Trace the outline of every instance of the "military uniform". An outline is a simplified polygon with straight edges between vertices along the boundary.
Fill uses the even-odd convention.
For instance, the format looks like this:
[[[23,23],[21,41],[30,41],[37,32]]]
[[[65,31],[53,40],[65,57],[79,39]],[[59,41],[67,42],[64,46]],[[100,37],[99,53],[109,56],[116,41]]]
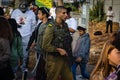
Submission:
[[[45,62],[45,57],[46,55],[45,55],[45,51],[42,48],[43,35],[46,28],[50,24],[52,23],[52,20],[48,20],[46,23],[41,23],[40,27],[38,28],[38,34],[37,34],[37,38],[36,39],[37,39],[37,45],[36,45],[37,54],[40,55],[40,59],[38,59],[39,61],[38,65],[37,65],[37,70],[36,70],[36,80],[45,80],[46,79],[46,70],[45,70],[45,64],[47,63]],[[38,57],[39,58],[39,57]]]
[[[69,66],[69,62],[71,54],[70,52],[71,48],[70,45],[71,47],[72,38],[68,29],[68,28],[67,24],[63,22],[62,25],[62,27],[60,27],[56,22],[53,24],[49,24],[47,28],[46,28],[43,36],[43,40],[42,47],[47,53],[46,61],[47,65],[46,63],[47,67],[47,79],[45,80],[58,80],[58,77],[61,75],[64,80],[73,80],[73,76],[71,70]],[[69,56],[61,56],[59,52],[55,49],[60,48],[65,49]]]

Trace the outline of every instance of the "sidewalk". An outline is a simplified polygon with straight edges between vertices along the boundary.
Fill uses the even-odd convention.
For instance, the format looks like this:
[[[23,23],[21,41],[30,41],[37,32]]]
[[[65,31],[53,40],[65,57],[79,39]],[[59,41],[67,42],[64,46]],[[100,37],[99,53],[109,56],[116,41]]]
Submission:
[[[76,75],[77,73],[76,80],[86,80],[88,79],[83,79],[83,78],[80,71],[80,67],[78,66],[76,70]],[[87,66],[87,70],[91,75],[92,70],[93,70],[95,65],[92,65],[88,64]],[[34,76],[30,73],[32,72],[28,72],[28,79],[26,80],[36,80],[32,77]],[[22,76],[21,72],[18,72],[19,76],[19,78]],[[22,79],[17,79],[20,80]]]
[[[83,78],[80,71],[80,67],[78,65],[76,72],[77,76],[76,77],[77,80],[86,80],[88,79],[83,79]],[[95,65],[87,64],[87,70],[90,75],[93,69],[94,69]]]

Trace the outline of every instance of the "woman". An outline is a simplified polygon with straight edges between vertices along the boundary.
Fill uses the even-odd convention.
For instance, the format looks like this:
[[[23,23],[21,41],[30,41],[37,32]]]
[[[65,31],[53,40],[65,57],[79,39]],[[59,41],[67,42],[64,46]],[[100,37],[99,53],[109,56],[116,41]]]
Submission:
[[[16,19],[8,19],[9,22],[11,26],[13,35],[13,40],[11,44],[11,56],[10,54],[11,65],[14,73],[15,73],[17,79],[17,77],[16,72],[17,74],[18,67],[20,67],[19,63],[20,61],[20,65],[22,63],[23,55],[22,41],[21,35],[20,34],[17,29],[18,25],[15,20]]]
[[[10,44],[12,40],[12,32],[10,26],[8,22],[4,17],[0,17],[0,79],[3,80],[13,80],[14,76],[13,71],[12,73],[12,68],[11,68],[9,60],[10,58]]]
[[[45,68],[45,61],[43,57],[46,57],[42,54],[45,54],[42,48],[41,49],[43,37],[44,31],[49,24],[50,22],[51,24],[51,20],[48,19],[49,15],[50,17],[49,13],[49,9],[45,7],[40,7],[42,8],[38,8],[38,11],[37,16],[39,20],[40,18],[41,22],[40,24],[39,24],[35,33],[37,33],[36,36],[37,34],[36,41],[36,48],[37,50],[39,63],[38,64],[36,72],[36,80],[45,80],[46,76],[46,74],[45,71],[46,73]],[[42,55],[39,56],[40,53]],[[33,46],[32,44],[31,46]]]
[[[100,55],[100,57],[97,64],[94,69],[91,75],[90,80],[120,80],[120,73],[119,69],[120,71],[120,65],[119,67],[120,63],[120,42],[119,44],[120,38],[120,32],[118,33],[114,33],[111,39],[106,42]]]

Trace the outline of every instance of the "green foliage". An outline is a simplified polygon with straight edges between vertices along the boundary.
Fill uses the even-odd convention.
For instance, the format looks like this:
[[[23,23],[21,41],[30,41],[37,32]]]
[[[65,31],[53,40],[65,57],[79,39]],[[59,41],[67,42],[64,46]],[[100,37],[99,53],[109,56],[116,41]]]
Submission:
[[[101,21],[105,18],[104,7],[104,1],[99,1],[101,0],[97,1],[98,2],[94,5],[92,9],[90,9],[90,13],[89,18],[90,21],[97,21],[97,22]]]
[[[64,5],[66,8],[71,7],[72,9],[72,11],[77,11],[78,9],[71,3],[65,3]]]

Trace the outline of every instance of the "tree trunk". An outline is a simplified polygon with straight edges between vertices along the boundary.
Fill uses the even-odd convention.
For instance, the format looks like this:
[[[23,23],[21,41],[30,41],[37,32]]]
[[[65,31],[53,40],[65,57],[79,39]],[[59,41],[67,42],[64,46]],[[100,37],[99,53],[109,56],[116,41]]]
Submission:
[[[58,6],[63,6],[63,0],[58,0]]]

